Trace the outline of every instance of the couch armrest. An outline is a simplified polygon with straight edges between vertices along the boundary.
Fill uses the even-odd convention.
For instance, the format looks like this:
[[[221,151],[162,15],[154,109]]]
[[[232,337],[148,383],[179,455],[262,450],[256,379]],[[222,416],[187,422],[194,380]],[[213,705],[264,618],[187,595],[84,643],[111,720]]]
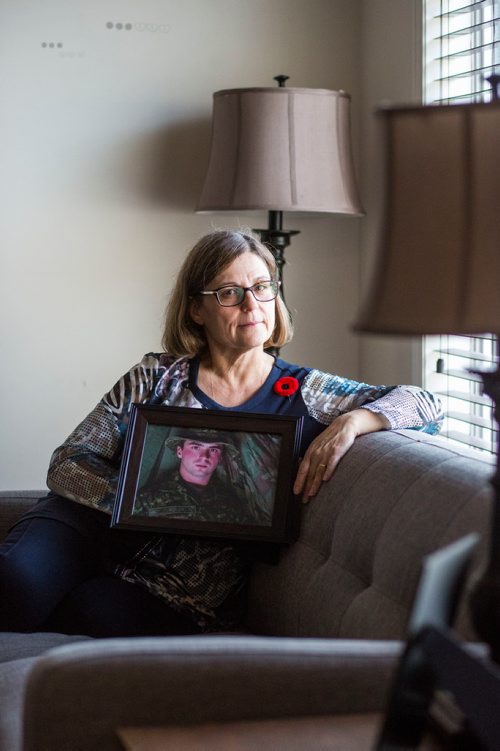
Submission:
[[[377,642],[345,640],[293,639],[237,636],[199,636],[169,638],[111,639],[56,648],[42,655],[28,677],[24,713],[24,751],[86,751],[120,749],[115,730],[122,726],[189,725],[210,722],[370,712],[383,709],[390,680],[401,650],[399,642]]]

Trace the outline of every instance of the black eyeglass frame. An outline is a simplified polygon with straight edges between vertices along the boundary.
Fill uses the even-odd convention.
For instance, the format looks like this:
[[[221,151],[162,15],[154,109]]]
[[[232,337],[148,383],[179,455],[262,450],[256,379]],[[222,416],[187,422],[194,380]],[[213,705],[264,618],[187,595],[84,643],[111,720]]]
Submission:
[[[223,307],[234,307],[242,304],[248,291],[253,295],[254,299],[258,302],[269,302],[277,298],[281,284],[281,280],[264,280],[266,281],[261,281],[249,287],[244,287],[236,285],[227,284],[215,290],[207,290],[201,291],[197,294],[204,295],[215,295],[219,305]],[[242,290],[243,294],[240,301],[229,304],[223,303],[218,294],[225,289],[233,289]],[[255,293],[255,288],[263,284],[270,285],[274,292],[273,296],[266,300],[259,300]]]

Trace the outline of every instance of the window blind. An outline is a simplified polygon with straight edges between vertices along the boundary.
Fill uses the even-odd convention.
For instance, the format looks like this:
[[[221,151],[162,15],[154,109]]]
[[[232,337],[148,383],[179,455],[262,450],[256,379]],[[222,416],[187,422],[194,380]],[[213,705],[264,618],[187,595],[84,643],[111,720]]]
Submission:
[[[491,88],[485,78],[500,66],[500,0],[423,0],[423,79],[424,101],[428,104],[448,104],[487,101],[491,100]],[[446,414],[443,435],[454,441],[491,453],[495,453],[497,427],[493,418],[491,402],[482,392],[480,376],[470,370],[486,370],[493,367],[498,356],[498,343],[493,335],[485,333],[481,336],[454,336],[424,337],[424,384],[440,395],[444,403]]]

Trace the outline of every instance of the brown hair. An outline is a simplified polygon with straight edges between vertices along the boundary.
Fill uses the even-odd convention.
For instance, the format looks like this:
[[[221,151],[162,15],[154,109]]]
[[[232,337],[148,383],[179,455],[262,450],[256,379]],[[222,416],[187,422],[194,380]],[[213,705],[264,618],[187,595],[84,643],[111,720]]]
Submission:
[[[225,230],[220,230],[208,234],[201,238],[188,254],[179,272],[166,309],[162,345],[167,352],[177,357],[197,355],[206,348],[207,343],[203,327],[194,322],[189,311],[192,298],[202,290],[236,258],[246,252],[255,253],[264,261],[272,278],[276,279],[276,265],[272,253],[258,240],[248,233]],[[276,320],[273,332],[265,347],[283,347],[293,336],[293,327],[289,313],[279,294],[276,300]]]

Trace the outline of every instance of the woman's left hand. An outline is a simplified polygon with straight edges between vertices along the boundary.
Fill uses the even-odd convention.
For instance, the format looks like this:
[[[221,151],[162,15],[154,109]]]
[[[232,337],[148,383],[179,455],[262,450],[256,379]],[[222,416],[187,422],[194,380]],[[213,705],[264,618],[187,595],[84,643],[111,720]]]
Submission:
[[[356,437],[362,434],[391,428],[389,422],[382,414],[361,408],[337,417],[328,427],[311,442],[301,462],[293,488],[293,492],[298,495],[302,493],[302,499],[305,504],[315,496],[322,484],[331,478],[339,462],[352,445]]]

